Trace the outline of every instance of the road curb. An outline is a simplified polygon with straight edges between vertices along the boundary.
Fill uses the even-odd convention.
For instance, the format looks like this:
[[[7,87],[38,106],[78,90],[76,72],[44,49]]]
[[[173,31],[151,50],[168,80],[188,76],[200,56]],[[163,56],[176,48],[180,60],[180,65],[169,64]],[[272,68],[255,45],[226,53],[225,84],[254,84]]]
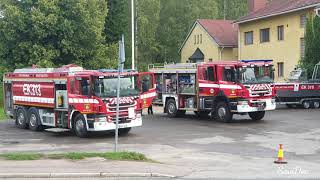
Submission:
[[[75,178],[94,177],[159,177],[174,178],[175,176],[165,174],[157,173],[113,173],[101,172],[99,173],[0,173],[0,178]]]

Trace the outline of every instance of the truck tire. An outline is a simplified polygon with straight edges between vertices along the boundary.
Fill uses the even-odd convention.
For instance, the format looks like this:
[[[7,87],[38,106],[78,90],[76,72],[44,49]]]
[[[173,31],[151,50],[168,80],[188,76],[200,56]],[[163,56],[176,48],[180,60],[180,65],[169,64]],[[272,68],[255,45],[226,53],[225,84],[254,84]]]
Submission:
[[[166,111],[168,115],[170,118],[174,118],[177,117],[178,113],[177,106],[176,108],[176,103],[174,99],[169,99],[166,103]]]
[[[231,112],[229,107],[226,102],[222,101],[220,101],[220,103],[219,101],[215,107],[214,115],[214,119],[218,121],[227,123],[231,122],[233,118],[233,114]]]
[[[124,128],[118,129],[118,132],[120,136],[122,136],[126,135],[131,131],[131,127],[127,128]]]
[[[16,123],[18,127],[22,129],[26,129],[28,128],[27,121],[28,117],[26,111],[24,107],[19,107],[21,108],[18,108],[16,116]]]
[[[318,101],[314,101],[313,104],[313,108],[318,109],[320,106],[320,102]]]
[[[259,111],[257,112],[252,112],[248,113],[250,118],[255,121],[259,121],[263,119],[265,115],[265,111]]]
[[[303,101],[302,105],[304,109],[309,109],[311,105],[310,101]]]
[[[28,115],[29,119],[28,121],[30,130],[35,131],[39,131],[43,130],[43,126],[41,124],[40,116],[38,111],[39,110],[33,107],[28,110]]]
[[[82,114],[77,114],[74,119],[73,124],[73,130],[76,135],[77,136],[81,138],[83,138],[88,137],[88,133],[86,124],[85,119]]]

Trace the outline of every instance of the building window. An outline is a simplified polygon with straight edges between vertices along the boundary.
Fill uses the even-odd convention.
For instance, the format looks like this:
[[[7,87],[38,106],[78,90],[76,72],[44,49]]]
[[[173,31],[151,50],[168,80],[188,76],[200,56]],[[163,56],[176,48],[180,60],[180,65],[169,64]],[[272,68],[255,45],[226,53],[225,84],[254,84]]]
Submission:
[[[278,77],[283,77],[284,75],[284,63],[283,62],[279,62],[278,64],[277,62],[278,68]]]
[[[200,44],[202,44],[202,34],[200,34]]]
[[[196,35],[194,35],[194,44],[196,44]]]
[[[262,43],[271,41],[270,40],[270,28],[265,28],[267,29],[261,29],[260,32],[260,42]]]
[[[199,44],[199,35],[197,35],[197,44]]]
[[[301,28],[305,28],[307,22],[307,18],[306,14],[302,14],[301,16],[300,14],[300,26]]]
[[[245,45],[249,45],[253,44],[253,31],[249,31],[251,32],[245,32]]]
[[[279,26],[277,27],[278,33],[278,40],[281,40],[279,41],[284,40],[284,26],[282,25],[283,26]]]
[[[302,59],[305,57],[305,39],[304,38],[300,38],[300,55]]]

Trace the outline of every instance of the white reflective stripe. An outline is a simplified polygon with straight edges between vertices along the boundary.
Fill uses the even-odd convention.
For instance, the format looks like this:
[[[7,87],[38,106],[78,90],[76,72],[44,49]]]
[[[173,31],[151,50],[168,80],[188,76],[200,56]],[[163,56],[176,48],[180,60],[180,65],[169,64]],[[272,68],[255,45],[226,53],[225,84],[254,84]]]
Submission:
[[[213,84],[203,83],[199,83],[199,87],[204,88],[214,88],[229,89],[240,89],[242,88],[238,85],[233,85],[219,84],[221,85],[217,84]]]
[[[13,100],[16,101],[32,102],[39,103],[44,103],[53,104],[54,102],[54,98],[50,98],[38,97],[20,96],[13,96]]]
[[[94,99],[88,99],[74,98],[69,98],[69,103],[93,103],[97,104],[100,102],[98,100]]]
[[[238,85],[225,85],[221,84],[220,87],[222,89],[240,89],[242,88]]]
[[[203,83],[199,83],[199,87],[206,88],[204,87],[211,88],[218,88],[221,87],[217,84],[211,84]]]
[[[153,93],[144,94],[140,96],[142,100],[143,99],[150,98],[151,97],[155,97],[156,96],[156,92],[151,92]]]

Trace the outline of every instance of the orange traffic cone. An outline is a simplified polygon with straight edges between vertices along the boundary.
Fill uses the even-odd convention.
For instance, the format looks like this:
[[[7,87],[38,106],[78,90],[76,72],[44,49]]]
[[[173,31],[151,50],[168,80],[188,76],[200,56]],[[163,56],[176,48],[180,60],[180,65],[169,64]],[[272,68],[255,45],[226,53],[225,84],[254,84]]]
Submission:
[[[281,144],[279,144],[278,157],[279,158],[275,161],[274,162],[274,163],[279,164],[287,164],[286,160],[285,162],[284,160],[283,145]]]

